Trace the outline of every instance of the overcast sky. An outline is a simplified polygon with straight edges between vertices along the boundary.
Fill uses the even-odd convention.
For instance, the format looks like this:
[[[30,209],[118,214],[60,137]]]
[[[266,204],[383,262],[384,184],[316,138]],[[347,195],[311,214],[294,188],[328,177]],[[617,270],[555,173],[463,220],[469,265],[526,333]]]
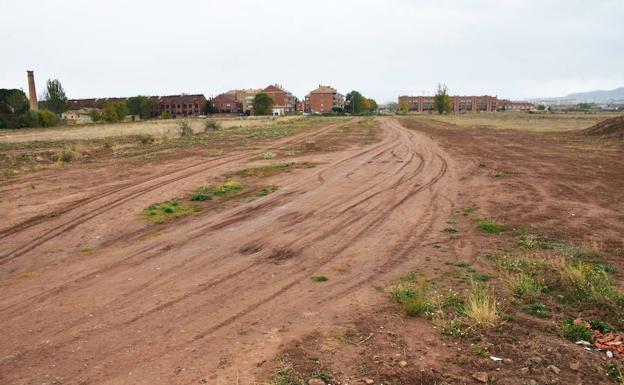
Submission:
[[[277,82],[301,98],[319,84],[331,85],[344,93],[355,89],[381,102],[394,101],[399,94],[432,94],[438,82],[447,84],[452,94],[487,94],[516,99],[565,95],[572,92],[624,87],[624,0],[376,0],[317,0],[313,1],[275,0],[254,1],[248,0],[113,0],[91,1],[61,0],[0,0],[0,33],[2,37],[0,67],[0,88],[27,88],[26,69],[34,69],[38,93],[42,92],[47,78],[60,78],[69,98],[196,93],[214,95],[233,88],[258,88]]]

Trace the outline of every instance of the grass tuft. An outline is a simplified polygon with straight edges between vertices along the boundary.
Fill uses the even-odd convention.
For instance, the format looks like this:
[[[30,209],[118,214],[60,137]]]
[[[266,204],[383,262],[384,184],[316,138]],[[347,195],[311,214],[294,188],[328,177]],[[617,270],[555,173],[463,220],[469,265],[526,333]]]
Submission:
[[[470,292],[465,305],[464,312],[473,326],[483,328],[491,327],[495,325],[499,318],[498,306],[494,298],[489,293],[486,287],[477,283],[473,283],[471,286]]]
[[[315,275],[317,276],[312,276],[310,279],[315,282],[325,282],[329,280],[329,278],[325,276],[321,275]]]

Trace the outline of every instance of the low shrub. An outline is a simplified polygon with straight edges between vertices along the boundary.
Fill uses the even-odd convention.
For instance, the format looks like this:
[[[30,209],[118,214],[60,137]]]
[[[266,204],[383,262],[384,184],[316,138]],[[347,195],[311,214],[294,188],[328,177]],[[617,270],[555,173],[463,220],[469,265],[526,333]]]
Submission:
[[[428,296],[428,291],[425,284],[401,283],[392,288],[391,292],[392,300],[405,315],[411,317],[419,316],[423,315],[427,317],[432,317],[435,310],[435,306]]]
[[[207,133],[220,129],[221,125],[221,123],[219,121],[211,119],[208,119],[204,124],[204,132]]]
[[[179,131],[181,137],[190,137],[194,135],[194,132],[191,127],[188,121],[184,120],[183,120],[178,123],[178,127]]]
[[[584,323],[580,322],[576,323],[571,319],[566,319],[558,324],[557,329],[560,335],[565,338],[571,341],[575,342],[580,341],[584,341],[591,342],[593,338],[593,333],[591,329],[587,327]]]

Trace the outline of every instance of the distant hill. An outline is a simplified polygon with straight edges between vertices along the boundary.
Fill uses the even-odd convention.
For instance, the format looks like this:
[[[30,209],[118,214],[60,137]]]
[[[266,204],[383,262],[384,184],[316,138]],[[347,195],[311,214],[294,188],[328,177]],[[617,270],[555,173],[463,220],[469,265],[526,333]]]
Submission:
[[[603,103],[618,101],[624,101],[624,87],[620,87],[612,90],[598,90],[585,92],[573,93],[563,97],[548,98],[536,99],[542,101],[564,101],[582,103],[580,102]]]
[[[587,92],[575,93],[567,95],[565,99],[572,99],[587,102],[606,102],[611,101],[624,100],[624,87],[620,87],[613,90],[605,91],[607,90],[599,90]]]

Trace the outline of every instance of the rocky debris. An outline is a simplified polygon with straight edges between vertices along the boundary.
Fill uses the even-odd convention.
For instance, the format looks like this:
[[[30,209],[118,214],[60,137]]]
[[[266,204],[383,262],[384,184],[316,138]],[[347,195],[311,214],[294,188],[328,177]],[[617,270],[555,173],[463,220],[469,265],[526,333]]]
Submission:
[[[593,345],[599,349],[607,351],[607,353],[611,352],[613,357],[618,358],[624,357],[624,333],[616,334],[610,332],[603,335],[600,332],[596,331],[594,335],[595,341]]]
[[[576,371],[580,370],[580,363],[576,361],[571,363],[570,364],[569,366],[571,370]]]
[[[553,365],[550,365],[546,368],[550,370],[554,373],[558,375],[559,373],[560,375],[561,370],[557,367]]]
[[[483,383],[487,383],[489,381],[489,377],[487,373],[485,372],[475,372],[472,376],[473,378],[479,382]]]
[[[582,131],[584,134],[617,138],[624,138],[624,115],[604,120],[593,126]]]
[[[308,381],[308,385],[326,385],[325,381],[322,380],[317,378],[313,378],[309,380]]]
[[[521,374],[526,375],[530,373],[530,368],[526,367],[524,367],[519,370]]]
[[[399,362],[399,366],[404,367],[408,366],[407,365],[407,362],[403,360]]]
[[[363,380],[367,385],[371,385],[374,384],[375,381],[372,379],[368,378],[364,378]]]

